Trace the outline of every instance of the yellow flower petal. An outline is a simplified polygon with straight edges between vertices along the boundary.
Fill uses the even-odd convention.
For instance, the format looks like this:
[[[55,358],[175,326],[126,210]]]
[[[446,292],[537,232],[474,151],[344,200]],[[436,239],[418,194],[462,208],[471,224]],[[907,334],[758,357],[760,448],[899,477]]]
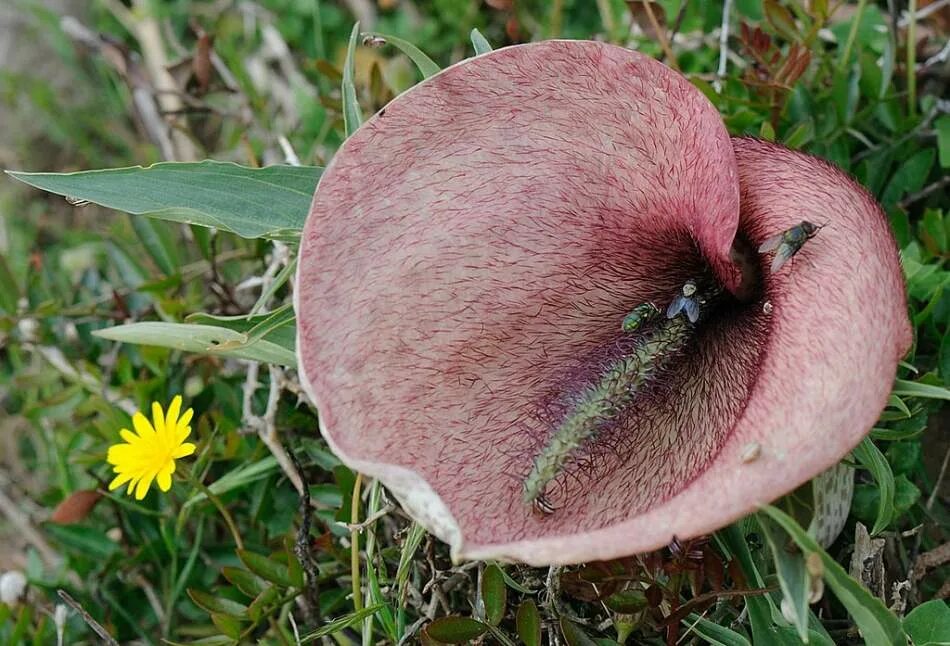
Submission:
[[[172,480],[171,476],[175,470],[175,463],[172,461],[159,472],[156,478],[156,482],[160,490],[164,492],[170,489]]]
[[[178,444],[182,443],[191,433],[191,426],[179,426],[176,433],[175,442]]]
[[[109,448],[107,454],[107,462],[114,465],[118,465],[129,460],[132,456],[132,446],[128,444],[118,444]]]
[[[178,420],[178,426],[180,427],[188,425],[192,419],[194,410],[189,407],[181,416]]]
[[[137,482],[135,493],[135,498],[138,500],[142,500],[147,493],[155,476],[155,473],[147,473]]]
[[[136,412],[133,418],[133,425],[140,438],[147,440],[153,438],[155,434],[155,431],[148,419],[140,412]]]
[[[138,441],[139,437],[127,429],[121,429],[119,433],[121,438],[131,445]]]
[[[153,425],[158,436],[160,437],[164,436],[165,430],[165,420],[161,405],[157,402],[152,402],[152,415]]]
[[[196,451],[196,445],[192,443],[182,443],[172,454],[173,459],[177,459],[191,455]]]
[[[132,478],[132,474],[124,474],[120,473],[109,483],[108,488],[109,491],[112,491],[122,486],[126,482]]]
[[[182,403],[182,399],[180,395],[176,395],[173,399],[166,412],[165,421],[165,427],[170,436],[177,427],[177,422],[180,412]]]

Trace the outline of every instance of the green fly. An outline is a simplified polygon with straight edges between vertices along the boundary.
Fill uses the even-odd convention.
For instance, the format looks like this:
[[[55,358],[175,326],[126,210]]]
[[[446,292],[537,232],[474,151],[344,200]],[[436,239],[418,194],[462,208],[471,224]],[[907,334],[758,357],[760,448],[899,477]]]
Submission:
[[[765,240],[757,249],[761,253],[777,250],[770,268],[770,272],[775,273],[799,251],[807,241],[814,237],[822,227],[803,220],[802,222]]]
[[[622,330],[627,333],[632,333],[638,330],[643,324],[648,322],[659,313],[659,309],[651,302],[646,302],[638,305],[626,315],[622,322]]]

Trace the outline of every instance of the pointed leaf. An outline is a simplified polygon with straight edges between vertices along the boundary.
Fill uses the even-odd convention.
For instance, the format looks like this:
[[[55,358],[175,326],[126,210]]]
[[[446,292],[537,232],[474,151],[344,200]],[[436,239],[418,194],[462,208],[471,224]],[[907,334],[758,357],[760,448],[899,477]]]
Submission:
[[[502,570],[497,565],[491,564],[486,567],[483,574],[481,591],[485,609],[485,617],[488,622],[495,626],[499,625],[504,617],[507,603],[507,591]]]
[[[210,613],[218,613],[236,617],[242,617],[246,615],[247,610],[247,606],[226,598],[218,597],[198,589],[188,588],[187,593],[194,603],[204,610]]]
[[[470,33],[471,40],[476,55],[483,54],[492,51],[492,47],[488,41],[477,28],[473,28]]]
[[[249,597],[253,598],[260,594],[266,586],[264,580],[252,573],[244,569],[236,567],[224,566],[221,572],[223,576],[241,592]]]
[[[146,167],[133,167],[69,173],[44,173],[8,172],[13,177],[37,188],[61,195],[83,199],[100,205],[134,214],[222,229],[247,238],[266,237],[291,237],[300,231],[306,218],[313,192],[322,169],[315,167],[278,165],[261,168],[250,168],[231,163],[206,160],[195,163],[165,162]]]
[[[881,601],[848,575],[846,571],[833,559],[789,516],[773,506],[765,505],[763,511],[780,525],[792,538],[804,552],[819,554],[823,568],[825,581],[851,615],[867,643],[873,646],[896,645],[906,645],[906,636],[902,629],[900,621]]]
[[[457,644],[466,643],[477,638],[488,631],[488,625],[471,618],[456,616],[449,616],[434,620],[426,627],[425,632],[431,639],[448,644]]]
[[[359,21],[353,26],[349,40],[343,72],[343,77],[341,85],[345,133],[348,138],[362,125],[362,113],[357,98],[354,81],[355,73],[355,51],[359,35]]]
[[[300,640],[299,644],[304,644],[312,642],[324,636],[334,634],[346,628],[360,624],[366,618],[371,616],[381,609],[382,605],[373,605],[334,620],[319,629],[304,636]]]
[[[890,465],[885,457],[870,438],[865,438],[853,451],[854,456],[864,467],[868,469],[878,486],[879,498],[878,510],[872,530],[870,535],[877,535],[889,526],[894,514],[895,479]]]
[[[252,572],[266,580],[287,587],[292,587],[292,583],[287,566],[262,555],[246,550],[237,550],[237,554],[242,563]]]
[[[229,329],[221,327],[202,325],[156,322],[139,322],[98,330],[93,335],[120,342],[157,346],[208,355],[227,356],[287,366],[296,366],[296,357],[292,348],[286,348],[268,340],[260,340],[252,344],[247,344],[247,336]]]
[[[422,74],[425,79],[441,71],[440,67],[415,45],[407,41],[397,37],[377,32],[366,32],[363,37],[382,39],[396,47],[412,60]]]
[[[516,623],[518,636],[524,642],[525,646],[540,646],[541,642],[541,621],[537,606],[533,600],[527,599],[519,605],[516,616]]]

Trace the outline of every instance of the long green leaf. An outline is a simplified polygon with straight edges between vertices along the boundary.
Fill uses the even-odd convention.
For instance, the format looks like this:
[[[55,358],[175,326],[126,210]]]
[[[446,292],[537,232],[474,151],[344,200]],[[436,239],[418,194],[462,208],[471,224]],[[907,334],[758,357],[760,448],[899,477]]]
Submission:
[[[364,618],[368,617],[376,613],[382,607],[379,605],[374,605],[349,614],[332,621],[313,632],[302,637],[299,642],[301,644],[309,643],[322,637],[336,633],[346,628],[354,626],[362,622]]]
[[[766,505],[761,510],[778,523],[804,552],[818,554],[822,563],[824,580],[854,619],[868,646],[905,645],[907,640],[898,617],[891,613],[881,601],[848,575],[846,571],[832,558],[789,516],[780,510],[770,505]]]
[[[258,461],[243,465],[230,471],[212,483],[208,488],[214,495],[220,495],[232,490],[244,487],[269,475],[279,469],[276,459],[272,455],[265,457]],[[204,500],[206,496],[205,492],[198,491],[183,504],[184,510]]]
[[[940,399],[950,401],[950,389],[944,387],[918,382],[909,381],[901,379],[896,379],[893,391],[894,395],[909,397],[907,396],[935,399]]]
[[[279,165],[260,168],[250,168],[231,163],[207,160],[194,163],[160,163],[147,167],[134,167],[67,173],[45,173],[7,172],[13,177],[37,188],[61,195],[84,200],[132,214],[222,229],[246,238],[269,237],[291,238],[298,234],[308,214],[311,199],[322,169],[317,167]]]
[[[893,472],[890,465],[885,457],[870,438],[865,438],[853,451],[854,456],[864,467],[868,469],[877,484],[880,495],[879,508],[871,534],[875,536],[889,526],[895,512],[894,501],[896,487]]]
[[[247,335],[222,327],[202,325],[156,322],[139,322],[98,330],[92,334],[100,337],[120,342],[165,347],[177,350],[215,356],[226,356],[287,366],[296,366],[296,356],[292,349],[288,349],[268,340],[260,340],[249,345]]]
[[[362,124],[363,119],[356,93],[354,80],[355,74],[355,52],[359,36],[359,21],[353,26],[349,40],[343,72],[343,77],[341,85],[345,133],[347,137],[351,136]]]
[[[786,548],[786,535],[770,518],[758,513],[756,517],[772,553],[776,572],[783,595],[794,615],[792,623],[800,639],[806,642],[808,634],[808,619],[810,588],[809,578],[804,558],[800,552],[791,553]]]
[[[683,620],[683,624],[688,627],[692,627],[692,631],[712,644],[716,646],[751,646],[751,642],[743,635],[725,626],[721,626],[698,615],[692,614],[687,617]]]
[[[382,39],[388,43],[396,47],[412,60],[422,74],[424,78],[428,78],[438,73],[441,69],[436,63],[417,47],[410,42],[397,37],[377,32],[366,32],[363,37]]]

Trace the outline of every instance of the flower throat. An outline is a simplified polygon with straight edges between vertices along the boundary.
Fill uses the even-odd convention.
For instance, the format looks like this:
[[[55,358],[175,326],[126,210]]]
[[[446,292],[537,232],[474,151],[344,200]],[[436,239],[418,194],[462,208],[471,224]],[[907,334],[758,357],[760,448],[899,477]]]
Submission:
[[[684,352],[695,333],[696,324],[713,308],[723,292],[717,284],[688,280],[663,311],[650,302],[637,305],[623,320],[621,328],[629,345],[620,356],[613,359],[572,398],[567,412],[535,459],[523,485],[523,503],[531,505],[539,515],[548,515],[556,511],[545,494],[549,484],[559,476],[578,448],[620,419],[668,365]]]

